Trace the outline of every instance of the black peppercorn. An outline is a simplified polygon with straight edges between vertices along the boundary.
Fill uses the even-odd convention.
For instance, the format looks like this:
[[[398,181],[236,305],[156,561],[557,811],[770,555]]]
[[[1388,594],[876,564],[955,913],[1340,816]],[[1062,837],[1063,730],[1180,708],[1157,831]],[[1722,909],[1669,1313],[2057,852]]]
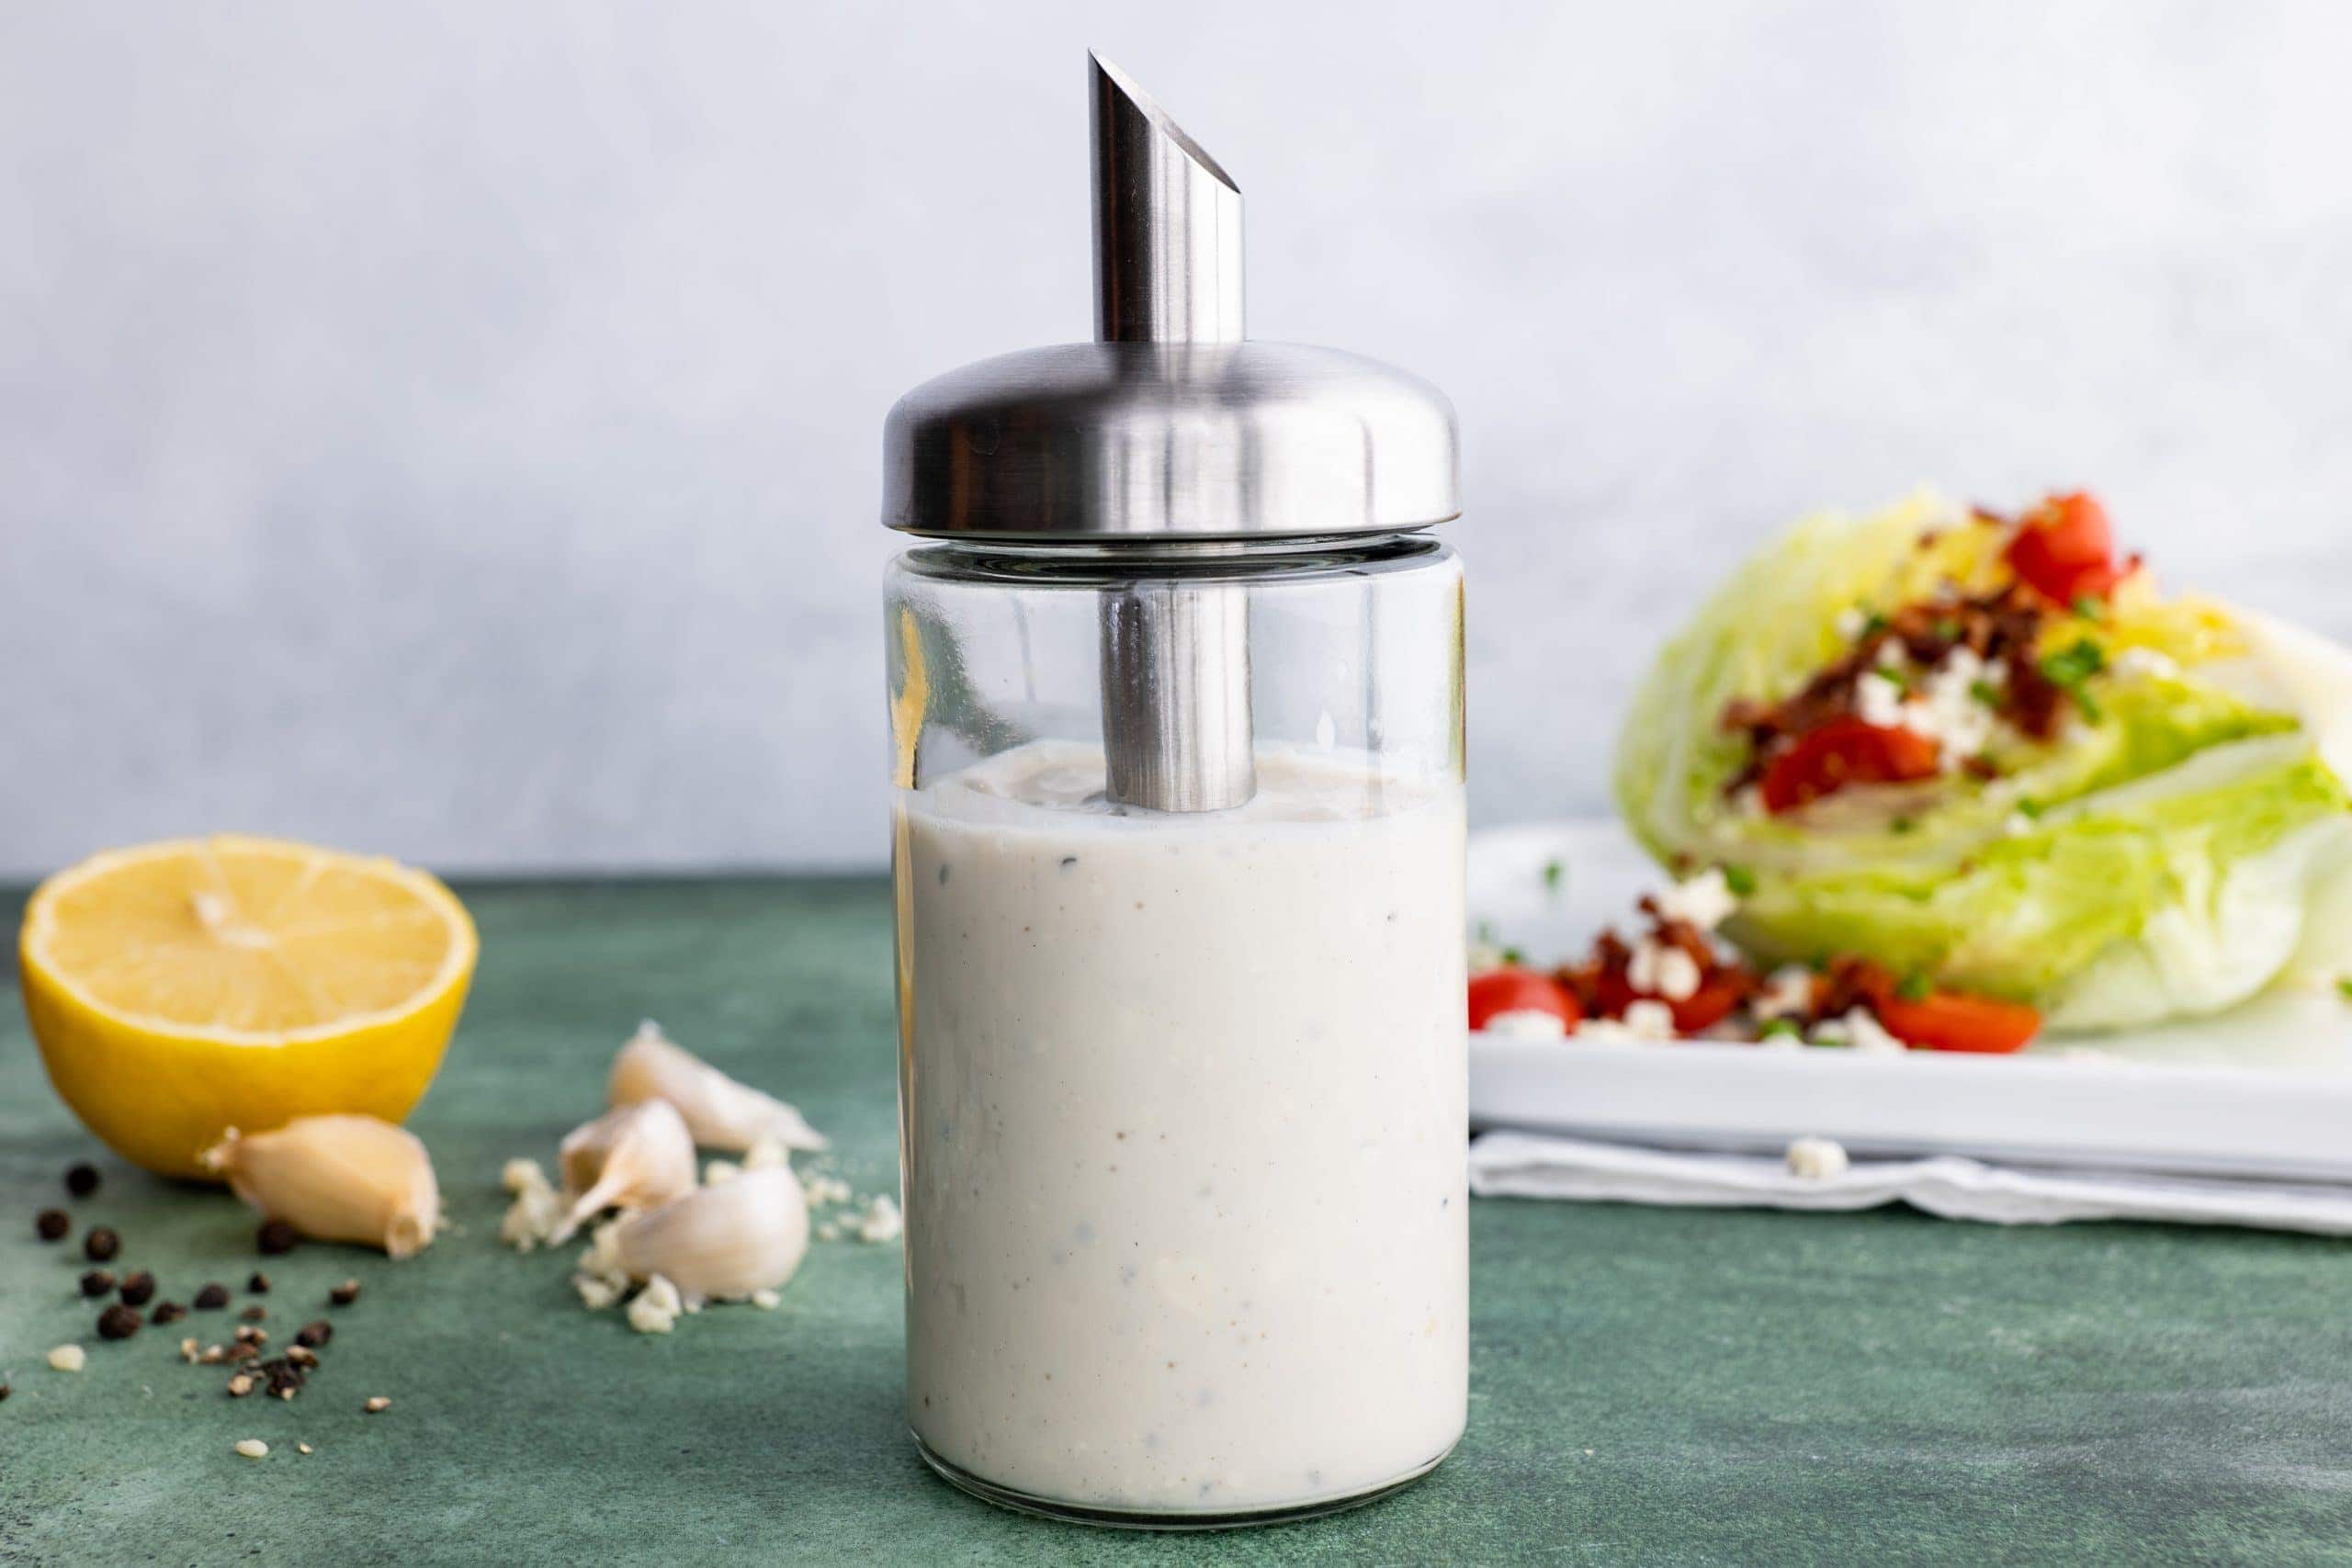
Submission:
[[[152,1272],[142,1269],[131,1274],[122,1280],[119,1286],[120,1300],[126,1304],[134,1307],[142,1307],[152,1299],[158,1285]]]
[[[258,1294],[267,1292],[271,1287],[271,1282],[267,1274],[261,1271],[254,1271],[249,1278],[247,1288],[249,1292]]]
[[[112,1259],[120,1250],[120,1237],[112,1228],[101,1226],[87,1231],[84,1242],[84,1249],[86,1257],[93,1262],[103,1262]]]
[[[40,1212],[36,1219],[36,1231],[40,1239],[46,1242],[53,1242],[62,1239],[71,1229],[71,1219],[62,1210],[49,1209]]]
[[[99,1337],[111,1340],[125,1339],[136,1333],[143,1322],[142,1314],[135,1309],[118,1303],[106,1308],[99,1315],[96,1325]]]
[[[258,1249],[265,1255],[281,1255],[292,1250],[299,1242],[299,1234],[287,1221],[273,1219],[265,1223],[257,1231],[256,1239]]]
[[[260,1362],[255,1369],[266,1381],[267,1392],[283,1399],[291,1399],[302,1387],[306,1380],[302,1368],[281,1358]]]
[[[109,1271],[99,1268],[85,1271],[81,1277],[79,1282],[81,1292],[85,1297],[93,1298],[106,1294],[115,1288],[115,1276]]]
[[[188,1310],[183,1303],[167,1300],[156,1304],[152,1314],[152,1322],[159,1326],[168,1324],[187,1315]]]
[[[95,1167],[85,1162],[72,1165],[64,1174],[64,1185],[69,1193],[76,1199],[86,1198],[96,1190],[100,1183],[100,1174]]]
[[[348,1279],[331,1289],[329,1301],[335,1306],[346,1306],[354,1303],[359,1297],[361,1288],[356,1279]]]
[[[333,1337],[334,1329],[333,1325],[325,1320],[315,1320],[302,1326],[296,1335],[296,1343],[306,1348],[316,1348],[326,1345]]]
[[[266,1320],[268,1314],[266,1307],[256,1303],[244,1308],[240,1315],[243,1321],[249,1323],[256,1323]]]
[[[225,1306],[229,1299],[229,1293],[225,1286],[218,1282],[209,1282],[200,1288],[194,1299],[194,1306],[199,1310],[216,1310]]]

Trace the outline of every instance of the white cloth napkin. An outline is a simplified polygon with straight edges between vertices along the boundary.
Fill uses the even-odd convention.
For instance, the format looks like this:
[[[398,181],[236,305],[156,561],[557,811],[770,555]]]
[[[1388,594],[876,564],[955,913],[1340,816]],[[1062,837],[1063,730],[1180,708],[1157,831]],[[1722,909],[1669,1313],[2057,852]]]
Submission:
[[[1960,1156],[1856,1160],[1840,1175],[1798,1177],[1783,1158],[1651,1149],[1558,1136],[1497,1131],[1478,1135],[1470,1147],[1470,1188],[1475,1194],[1678,1205],[1848,1211],[1901,1201],[1941,1217],[2014,1224],[2120,1219],[2254,1227],[2336,1235],[2352,1235],[2352,1187],[2154,1175],[2117,1171],[1992,1166]]]

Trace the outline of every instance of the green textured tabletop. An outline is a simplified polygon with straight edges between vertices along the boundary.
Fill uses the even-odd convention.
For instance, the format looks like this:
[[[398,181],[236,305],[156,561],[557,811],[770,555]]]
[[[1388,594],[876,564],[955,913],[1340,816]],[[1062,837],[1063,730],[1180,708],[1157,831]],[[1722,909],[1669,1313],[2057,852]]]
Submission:
[[[317,1246],[272,1261],[274,1326],[301,1322],[335,1279],[365,1282],[310,1389],[293,1404],[225,1398],[220,1371],[178,1361],[178,1326],[101,1345],[73,1284],[81,1263],[32,1234],[67,1162],[96,1152],[48,1090],[13,999],[0,1023],[0,1562],[1214,1562],[2352,1561],[2352,1249],[2294,1236],[2118,1225],[2002,1231],[1898,1213],[1802,1216],[1483,1201],[1475,1206],[1471,1423],[1463,1447],[1430,1480],[1378,1505],[1326,1520],[1213,1538],[1117,1536],[1006,1515],[955,1493],[922,1470],[901,1428],[899,1248],[819,1242],[775,1311],[713,1309],[657,1337],[579,1307],[567,1283],[570,1251],[517,1256],[496,1243],[501,1162],[521,1153],[549,1162],[560,1134],[597,1110],[609,1055],[641,1015],[742,1077],[794,1100],[837,1141],[839,1169],[865,1191],[893,1182],[894,1093],[885,889],[873,880],[467,886],[484,945],[476,989],[441,1077],[412,1123],[432,1147],[455,1228],[409,1263]],[[168,1296],[254,1269],[251,1217],[225,1195],[159,1183],[103,1156],[104,1188],[74,1210],[123,1233],[121,1266],[153,1269]],[[71,1337],[91,1346],[86,1371],[50,1371],[44,1351]],[[232,1451],[248,1435],[273,1445],[260,1462]]]

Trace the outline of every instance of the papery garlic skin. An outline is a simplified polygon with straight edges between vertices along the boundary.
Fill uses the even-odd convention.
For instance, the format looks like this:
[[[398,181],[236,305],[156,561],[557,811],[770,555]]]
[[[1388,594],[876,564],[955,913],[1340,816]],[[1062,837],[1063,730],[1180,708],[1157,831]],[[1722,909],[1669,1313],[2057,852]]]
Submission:
[[[519,1251],[527,1252],[539,1246],[550,1244],[557,1230],[563,1224],[565,1210],[562,1200],[537,1161],[520,1157],[509,1160],[502,1171],[502,1184],[514,1198],[501,1222],[500,1239]]]
[[[567,1213],[548,1238],[551,1245],[566,1241],[586,1219],[609,1208],[637,1209],[656,1207],[695,1189],[696,1179],[695,1145],[682,1114],[667,1100],[652,1100],[623,1107],[576,1129],[564,1139],[560,1154]]]
[[[903,1232],[903,1218],[895,1201],[886,1193],[871,1198],[865,1211],[857,1221],[857,1239],[868,1244],[882,1244],[899,1239]]]
[[[787,1166],[749,1170],[723,1185],[698,1189],[662,1207],[625,1216],[599,1229],[583,1273],[648,1280],[658,1274],[673,1283],[689,1303],[707,1298],[741,1299],[784,1285],[799,1265],[809,1241],[807,1205],[799,1183]]]
[[[270,1218],[283,1220],[310,1239],[355,1243],[379,1247],[394,1259],[413,1256],[429,1243],[441,1224],[440,1196],[428,1153],[421,1141],[400,1126],[366,1115],[340,1114],[299,1118],[274,1131],[243,1135],[233,1128],[199,1159],[207,1168],[225,1177],[238,1197]]]
[[[667,1039],[657,1024],[648,1019],[615,1057],[608,1083],[608,1102],[616,1108],[655,1100],[666,1100],[680,1111],[696,1145],[744,1153],[770,1141],[786,1149],[820,1150],[829,1145],[792,1105],[738,1082]]]
[[[626,1309],[627,1319],[632,1328],[640,1333],[672,1333],[675,1319],[688,1307],[673,1281],[656,1273]]]
[[[592,1310],[602,1310],[616,1304],[622,1296],[625,1287],[600,1277],[584,1273],[573,1275],[571,1281],[584,1306]]]

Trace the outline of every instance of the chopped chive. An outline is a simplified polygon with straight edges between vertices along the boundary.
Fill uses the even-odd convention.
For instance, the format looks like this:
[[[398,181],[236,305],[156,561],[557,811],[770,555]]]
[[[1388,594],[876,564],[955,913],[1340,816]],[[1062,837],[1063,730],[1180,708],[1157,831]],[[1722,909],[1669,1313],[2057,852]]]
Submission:
[[[1959,621],[1951,617],[1940,617],[1933,624],[1933,632],[1938,640],[1945,642],[1954,642],[1959,639],[1961,631]]]
[[[2338,979],[2337,987],[2348,999],[2352,999],[2352,976],[2346,976]]]
[[[1562,860],[1555,859],[1545,863],[1542,872],[1544,882],[1547,889],[1556,891],[1562,885],[1566,871]]]
[[[1476,939],[1480,945],[1494,945],[1494,931],[1490,921],[1483,919],[1478,921],[1476,930]]]
[[[2044,655],[2039,662],[2039,669],[2045,678],[2060,687],[2073,688],[2106,669],[2106,659],[2098,644],[2086,637],[2078,639],[2068,647]]]
[[[1920,1001],[1926,999],[1932,990],[1928,976],[1924,972],[1914,972],[1905,976],[1898,985],[1896,994],[1902,999],[1909,1001]]]
[[[2039,801],[2030,796],[2018,798],[2015,807],[2018,814],[2030,819],[2038,819],[2045,808]]]
[[[1745,898],[1752,895],[1758,886],[1754,872],[1745,866],[1731,864],[1722,867],[1727,890],[1737,897]]]
[[[2086,682],[2108,667],[2104,653],[2098,645],[2088,638],[2079,638],[2068,647],[2042,656],[2037,666],[2043,677],[2070,695],[2087,722],[2098,725],[2104,718],[2101,707],[2086,689]]]
[[[1516,967],[1523,965],[1525,956],[1523,951],[1514,947],[1506,947],[1501,950],[1500,957],[1506,965]]]
[[[1784,1017],[1772,1019],[1764,1024],[1759,1034],[1759,1040],[1769,1040],[1783,1036],[1802,1039],[1802,1030],[1792,1021]]]
[[[2085,619],[2096,621],[2103,618],[2104,604],[2095,596],[2086,593],[2078,595],[2072,601],[2072,609],[2076,615]]]
[[[1876,613],[1871,613],[1863,622],[1862,636],[1865,639],[1887,629],[1890,624],[1884,616]]]
[[[1971,696],[1981,705],[1996,709],[2001,706],[2003,695],[1999,688],[1986,680],[1979,679],[1972,682],[1969,689]]]
[[[1898,816],[1890,822],[1890,830],[1896,835],[1906,835],[1914,831],[1917,825],[1912,818],[1905,816]]]

